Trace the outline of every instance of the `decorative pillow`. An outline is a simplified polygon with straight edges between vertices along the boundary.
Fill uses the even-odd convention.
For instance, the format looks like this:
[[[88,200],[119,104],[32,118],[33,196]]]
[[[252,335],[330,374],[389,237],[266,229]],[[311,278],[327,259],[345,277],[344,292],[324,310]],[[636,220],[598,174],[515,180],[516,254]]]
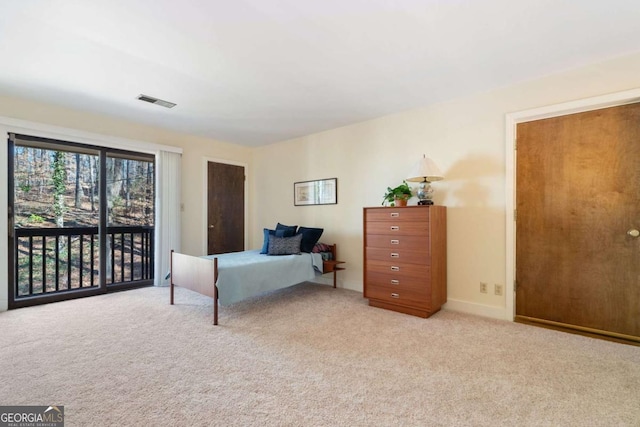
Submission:
[[[327,244],[319,242],[315,244],[313,249],[312,252],[315,253],[327,252],[331,252],[331,246]]]
[[[333,253],[331,252],[320,252],[320,254],[323,260],[327,261],[329,260],[333,260]]]
[[[297,225],[291,226],[284,225],[278,222],[276,227],[275,230],[278,231],[283,230],[284,232],[284,237],[290,237],[295,235],[297,230]]]
[[[302,234],[301,251],[309,253],[313,250],[315,244],[317,243],[323,232],[323,228],[310,228],[302,226],[298,228],[298,233]]]
[[[314,245],[314,247],[312,251],[314,253],[318,253],[321,255],[322,259],[326,261],[331,260],[334,258],[332,250],[332,245],[330,245],[323,243],[319,242]]]
[[[262,249],[261,248],[260,254],[267,254],[268,252],[268,245],[270,236],[284,237],[284,230],[270,230],[265,228],[264,230],[263,228],[264,237]]]
[[[300,246],[302,238],[302,234],[296,234],[295,236],[289,237],[282,237],[270,236],[268,246],[268,255],[283,255],[300,254]]]

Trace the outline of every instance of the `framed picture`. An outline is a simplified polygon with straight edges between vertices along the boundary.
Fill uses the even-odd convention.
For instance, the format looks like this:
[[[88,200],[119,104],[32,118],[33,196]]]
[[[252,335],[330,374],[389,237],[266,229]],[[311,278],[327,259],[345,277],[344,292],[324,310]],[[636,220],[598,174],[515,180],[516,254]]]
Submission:
[[[298,182],[294,183],[294,206],[316,205],[337,204],[337,178],[326,179]]]

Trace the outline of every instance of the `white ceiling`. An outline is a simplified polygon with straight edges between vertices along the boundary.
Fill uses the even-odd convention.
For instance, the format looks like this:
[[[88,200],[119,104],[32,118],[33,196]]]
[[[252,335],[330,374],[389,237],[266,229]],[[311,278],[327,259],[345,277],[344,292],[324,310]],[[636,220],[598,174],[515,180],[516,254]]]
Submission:
[[[250,146],[268,144],[519,82],[640,50],[640,1],[632,0],[159,0],[3,0],[0,7],[0,93],[48,102]],[[135,100],[140,93],[178,103],[175,108],[169,109]]]

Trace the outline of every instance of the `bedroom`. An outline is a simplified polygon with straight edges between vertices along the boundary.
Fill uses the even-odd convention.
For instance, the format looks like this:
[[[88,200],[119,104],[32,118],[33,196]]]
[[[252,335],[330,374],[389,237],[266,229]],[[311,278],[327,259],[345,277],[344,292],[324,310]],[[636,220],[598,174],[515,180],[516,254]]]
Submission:
[[[640,87],[640,55],[635,48],[628,47],[564,65],[552,71],[516,82],[502,83],[478,93],[462,88],[455,98],[339,126],[262,146],[250,147],[215,138],[192,135],[94,112],[89,109],[71,108],[14,94],[3,86],[0,101],[0,116],[88,132],[182,148],[182,179],[181,250],[194,255],[202,254],[204,228],[204,160],[221,160],[246,165],[249,208],[247,218],[248,248],[260,247],[262,228],[279,222],[324,227],[323,241],[337,243],[347,268],[339,277],[339,288],[362,292],[362,207],[379,205],[386,187],[402,180],[416,159],[425,153],[437,161],[446,179],[434,184],[436,203],[448,206],[448,309],[499,319],[509,319],[512,313],[506,296],[478,292],[478,283],[501,284],[509,291],[507,276],[509,255],[514,251],[507,245],[508,179],[507,138],[505,128],[505,114],[634,90]],[[315,207],[294,207],[293,202],[293,183],[297,181],[338,177],[338,205]],[[0,218],[0,236],[6,237],[6,212]],[[7,265],[0,266],[0,282],[6,286]],[[6,306],[6,287],[0,293],[0,302]],[[463,75],[474,74],[475,69],[464,69]],[[6,198],[6,188],[1,188],[0,196]],[[3,246],[0,251],[4,260],[7,251]]]

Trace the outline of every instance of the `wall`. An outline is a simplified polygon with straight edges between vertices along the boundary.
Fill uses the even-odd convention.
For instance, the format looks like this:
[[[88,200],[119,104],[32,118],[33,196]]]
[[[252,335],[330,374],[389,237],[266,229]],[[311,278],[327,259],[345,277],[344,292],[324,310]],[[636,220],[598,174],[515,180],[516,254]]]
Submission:
[[[199,256],[203,254],[203,242],[206,237],[203,200],[204,188],[204,159],[211,158],[244,164],[251,168],[251,149],[237,145],[133,123],[109,117],[64,108],[12,97],[0,96],[0,116],[98,134],[150,143],[179,147],[183,149],[181,193],[184,209],[181,219],[182,228],[181,238],[182,252]],[[0,264],[0,311],[7,309],[7,249],[4,245],[0,250],[0,259],[6,260]],[[7,242],[7,223],[6,184],[0,190],[0,216],[0,241]],[[4,147],[0,156],[0,175],[6,178],[6,138],[3,138],[0,147]],[[249,221],[253,212],[249,211]]]
[[[436,160],[446,176],[445,180],[432,184],[436,191],[435,202],[448,206],[448,308],[462,310],[507,319],[505,297],[479,293],[479,281],[504,284],[507,246],[505,242],[505,192],[509,185],[505,180],[505,114],[512,112],[640,87],[640,55],[635,54],[483,94],[473,95],[447,103],[414,110],[255,149],[132,123],[122,120],[9,97],[0,97],[0,115],[118,137],[181,147],[183,151],[182,201],[184,208],[182,219],[182,251],[196,255],[202,254],[205,237],[203,211],[203,159],[209,158],[246,164],[249,172],[249,247],[260,248],[263,227],[273,227],[277,221],[290,224],[325,227],[322,241],[338,243],[340,257],[348,262],[346,271],[339,274],[339,286],[362,291],[362,206],[380,206],[385,187],[400,183],[415,161],[424,153]],[[293,182],[330,177],[338,177],[338,205],[293,207]],[[6,242],[6,203],[0,209],[0,238]],[[6,266],[0,263],[0,279],[6,287]],[[6,292],[0,291],[0,311],[6,298]],[[0,174],[6,175],[6,164],[0,163]]]
[[[325,227],[321,241],[338,243],[340,258],[347,262],[345,274],[339,274],[340,286],[362,292],[362,207],[379,206],[386,187],[398,185],[422,154],[432,157],[444,172],[445,180],[431,184],[435,191],[435,203],[448,206],[448,308],[511,320],[513,313],[507,313],[505,296],[493,295],[493,284],[506,285],[506,252],[513,250],[505,241],[506,193],[514,184],[506,181],[506,147],[512,142],[505,140],[505,114],[640,87],[640,55],[635,54],[569,71],[537,80],[420,109],[413,110],[256,149],[254,153],[254,175],[261,186],[254,199],[259,209],[254,217],[253,228],[272,227],[278,220],[282,223]],[[293,182],[331,177],[338,177],[338,205],[293,207]],[[479,282],[489,283],[489,294],[479,293]],[[259,235],[254,234],[254,246],[259,246]]]

